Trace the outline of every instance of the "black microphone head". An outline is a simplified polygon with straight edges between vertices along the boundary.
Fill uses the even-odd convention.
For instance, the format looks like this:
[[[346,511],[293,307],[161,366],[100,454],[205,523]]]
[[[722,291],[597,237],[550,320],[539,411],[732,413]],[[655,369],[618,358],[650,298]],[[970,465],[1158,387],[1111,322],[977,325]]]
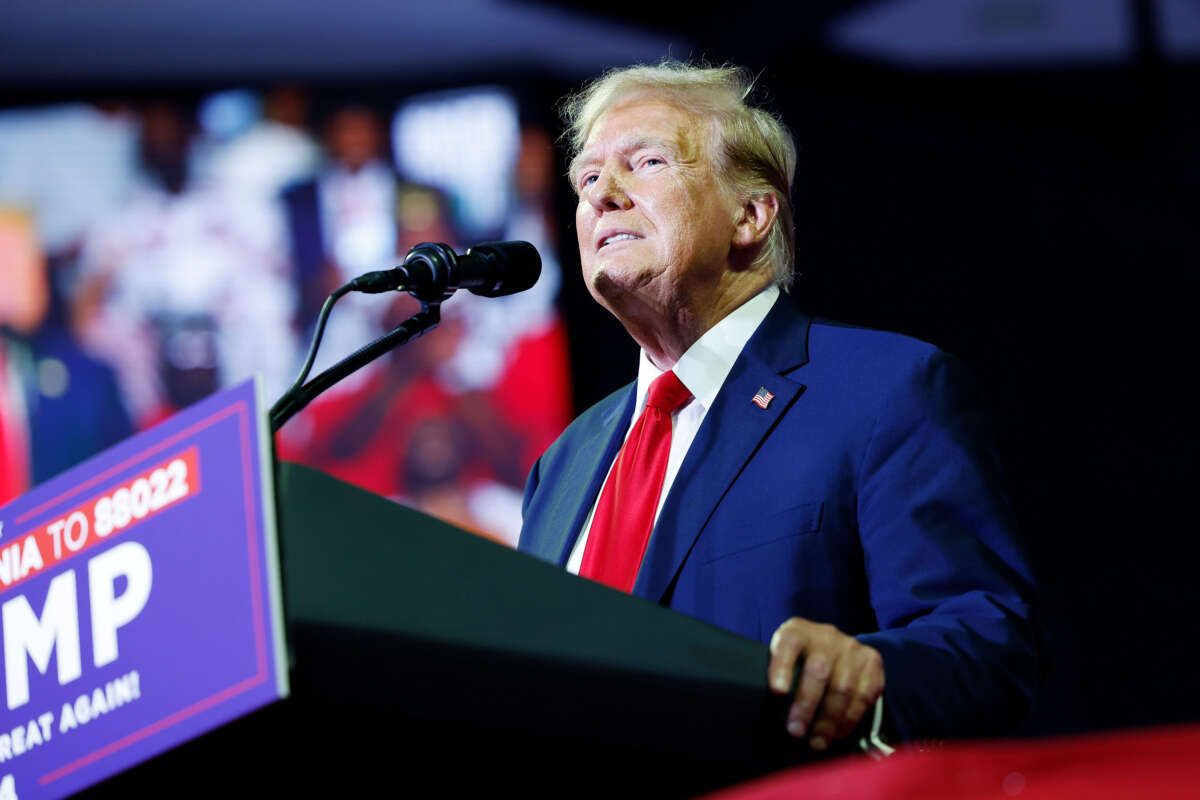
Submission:
[[[505,296],[529,289],[535,284],[541,274],[541,262],[540,255],[532,244],[524,241],[483,242],[468,249],[466,255],[488,262],[492,267],[488,279],[479,285],[465,286],[474,294],[489,297]]]

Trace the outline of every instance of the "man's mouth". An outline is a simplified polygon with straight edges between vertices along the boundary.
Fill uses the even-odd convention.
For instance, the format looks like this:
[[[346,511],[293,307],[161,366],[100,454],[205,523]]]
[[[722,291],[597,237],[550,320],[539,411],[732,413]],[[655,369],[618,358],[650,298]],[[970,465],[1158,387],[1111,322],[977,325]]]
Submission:
[[[641,239],[643,237],[630,233],[623,232],[621,233],[617,233],[607,236],[600,240],[598,247],[598,249],[602,248],[610,244],[621,241]]]

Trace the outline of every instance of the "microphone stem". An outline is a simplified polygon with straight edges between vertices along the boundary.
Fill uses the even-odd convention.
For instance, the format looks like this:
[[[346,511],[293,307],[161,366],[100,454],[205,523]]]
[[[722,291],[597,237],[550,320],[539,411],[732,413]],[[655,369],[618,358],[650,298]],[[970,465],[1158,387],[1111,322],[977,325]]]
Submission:
[[[319,346],[323,336],[327,321],[333,306],[341,297],[353,290],[353,281],[338,288],[327,297],[320,311],[304,364],[294,382],[285,393],[283,398],[298,391],[304,383],[315,361]]]
[[[270,424],[272,433],[276,432],[290,419],[323,392],[347,376],[396,347],[420,336],[436,327],[440,321],[440,303],[423,303],[421,311],[406,320],[394,329],[361,348],[318,375],[306,384],[292,386],[270,410]]]

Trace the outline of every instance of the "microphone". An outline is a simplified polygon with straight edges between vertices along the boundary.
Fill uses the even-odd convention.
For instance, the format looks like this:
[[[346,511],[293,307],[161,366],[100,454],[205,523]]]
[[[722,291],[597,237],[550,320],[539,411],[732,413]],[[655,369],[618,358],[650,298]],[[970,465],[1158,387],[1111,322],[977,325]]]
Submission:
[[[419,244],[410,250],[401,265],[389,270],[370,272],[353,279],[348,285],[351,290],[367,293],[378,293],[395,290],[406,291],[426,302],[440,302],[459,289],[465,288],[477,295],[488,297],[504,296],[531,288],[541,274],[541,259],[535,247],[525,241],[484,242],[469,248],[465,254],[456,255],[447,244],[428,242]]]

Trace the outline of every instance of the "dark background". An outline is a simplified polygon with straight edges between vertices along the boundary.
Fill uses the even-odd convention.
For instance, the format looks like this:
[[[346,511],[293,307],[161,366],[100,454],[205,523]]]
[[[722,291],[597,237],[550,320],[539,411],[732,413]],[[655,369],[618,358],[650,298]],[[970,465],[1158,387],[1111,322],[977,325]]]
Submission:
[[[1191,273],[1200,262],[1196,238],[1200,181],[1200,58],[1166,51],[1151,0],[1128,2],[1129,50],[1114,57],[1013,58],[996,64],[889,61],[837,50],[827,34],[832,23],[869,2],[807,2],[783,13],[774,3],[695,3],[686,17],[639,6],[605,13],[584,2],[470,3],[524,15],[514,29],[473,25],[468,15],[434,24],[422,19],[369,38],[370,19],[395,21],[406,12],[360,0],[342,10],[355,36],[340,36],[306,4],[243,21],[234,8],[212,3],[203,31],[179,20],[140,17],[138,25],[30,18],[0,35],[0,104],[11,105],[73,97],[195,95],[234,79],[251,86],[282,79],[303,80],[319,95],[405,92],[486,81],[514,88],[528,116],[550,119],[553,100],[605,66],[670,55],[740,63],[760,71],[769,102],[793,128],[801,149],[795,192],[800,278],[792,291],[801,303],[826,316],[920,336],[963,357],[991,396],[1013,496],[1042,582],[1050,660],[1035,712],[1023,732],[1041,734],[1200,719],[1200,694],[1193,686],[1195,610],[1191,539],[1197,526],[1182,512],[1191,494],[1193,437],[1183,415],[1192,398]],[[583,409],[635,375],[636,350],[617,324],[588,298],[571,255],[573,199],[564,180],[559,200],[566,282],[560,302],[569,328],[576,407]],[[529,42],[509,42],[533,18],[571,22],[573,34],[556,28]],[[1053,8],[1056,3],[1009,3],[1015,9]],[[17,22],[35,7],[17,2]]]

